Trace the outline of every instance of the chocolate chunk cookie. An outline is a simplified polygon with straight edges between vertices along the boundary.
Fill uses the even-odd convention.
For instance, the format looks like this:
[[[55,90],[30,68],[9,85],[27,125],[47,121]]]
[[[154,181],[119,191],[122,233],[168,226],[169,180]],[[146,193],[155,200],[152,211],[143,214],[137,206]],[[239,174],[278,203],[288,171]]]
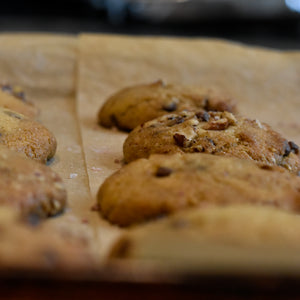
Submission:
[[[208,88],[166,84],[160,80],[154,83],[148,84],[138,85],[126,88],[113,95],[108,99],[99,112],[98,117],[98,121],[102,126],[109,127],[115,126],[121,130],[130,131],[140,124],[171,112],[178,112],[185,109],[191,110],[196,109],[201,109],[213,111],[226,111],[235,112],[235,106],[234,101],[228,97],[220,94],[214,90]]]
[[[66,191],[60,178],[51,168],[31,160],[24,155],[8,149],[4,146],[0,146],[0,205],[13,206],[23,214],[34,214],[43,217],[51,216],[63,211],[66,204]]]
[[[16,151],[25,153],[28,157],[40,162],[45,163],[55,155],[57,143],[53,134],[41,124],[18,113],[4,108],[0,108],[0,144],[4,145],[9,148]]]
[[[150,154],[157,153],[163,154],[176,153],[192,153],[201,152],[218,155],[232,156],[253,161],[267,165],[279,165],[297,174],[300,169],[300,161],[299,148],[295,143],[288,141],[275,131],[268,125],[257,120],[252,120],[242,117],[236,117],[232,114],[228,112],[190,112],[184,111],[176,114],[169,114],[150,121],[137,127],[130,133],[125,142],[123,148],[125,161],[129,162],[139,158],[147,158]]]
[[[184,267],[188,263],[211,267],[211,263],[222,262],[223,268],[225,263],[231,268],[234,262],[241,262],[245,265],[251,265],[255,259],[262,259],[263,263],[255,264],[255,269],[259,264],[266,268],[266,258],[272,257],[273,265],[276,260],[273,255],[282,255],[286,267],[286,257],[292,253],[297,257],[300,249],[300,245],[298,233],[300,229],[300,219],[297,214],[293,214],[270,207],[256,207],[248,205],[230,205],[230,206],[198,208],[183,211],[167,218],[131,229],[122,236],[116,243],[111,253],[111,257],[142,259],[149,259],[160,260],[164,262],[181,263]],[[295,263],[295,257],[290,261]]]
[[[39,111],[32,103],[27,100],[25,93],[20,87],[8,85],[9,84],[0,84],[0,107],[2,107],[15,111],[24,115],[30,118],[34,118],[38,115]]]
[[[275,206],[290,211],[300,211],[300,177],[295,175],[284,169],[277,166],[258,165],[248,160],[244,160],[232,157],[216,156],[202,153],[190,154],[162,155],[153,155],[148,159],[139,159],[125,166],[107,179],[100,188],[98,194],[98,203],[103,216],[113,223],[125,226],[170,214],[188,207],[215,205],[246,204]]]

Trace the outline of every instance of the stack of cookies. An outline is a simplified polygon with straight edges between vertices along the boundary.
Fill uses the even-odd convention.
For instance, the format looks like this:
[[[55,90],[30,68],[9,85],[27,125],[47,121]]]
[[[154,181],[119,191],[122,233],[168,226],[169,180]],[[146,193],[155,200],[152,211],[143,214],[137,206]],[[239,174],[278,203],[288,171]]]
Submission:
[[[205,222],[211,224],[211,219],[216,220],[214,226],[219,227],[218,222],[222,219],[231,219],[232,210],[250,218],[257,211],[258,215],[265,215],[271,220],[270,214],[285,214],[300,212],[300,160],[299,147],[292,141],[286,139],[268,125],[256,119],[253,120],[239,114],[234,100],[209,88],[164,84],[161,80],[154,83],[134,86],[123,89],[109,98],[99,111],[98,120],[100,125],[110,128],[115,126],[120,130],[130,131],[123,145],[124,160],[125,166],[105,180],[98,192],[98,202],[102,215],[114,225],[138,227],[137,232],[132,235],[138,239],[142,236],[143,244],[147,244],[145,236],[153,237],[159,232],[167,232],[190,225],[192,232],[197,226],[199,235],[205,234]],[[138,225],[147,222],[149,227],[153,226],[152,232],[140,236]],[[113,255],[124,256],[124,244],[128,245],[127,238],[114,251]],[[254,229],[258,232],[266,231],[266,220]],[[161,222],[148,222],[163,217]],[[236,225],[234,216],[232,222],[232,227]],[[208,213],[207,221],[203,216]],[[169,226],[170,222],[178,225]]]

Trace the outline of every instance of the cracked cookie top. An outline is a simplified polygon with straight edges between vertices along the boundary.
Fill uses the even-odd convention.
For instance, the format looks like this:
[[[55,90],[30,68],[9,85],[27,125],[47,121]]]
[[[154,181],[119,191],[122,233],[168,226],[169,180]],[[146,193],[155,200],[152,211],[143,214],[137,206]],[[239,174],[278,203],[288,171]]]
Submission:
[[[184,111],[174,114],[168,114],[140,125],[131,132],[125,141],[123,148],[125,162],[129,162],[139,158],[147,158],[150,154],[157,153],[163,154],[180,153],[191,153],[202,152],[217,155],[232,156],[253,161],[262,164],[271,166],[276,165],[283,167],[297,174],[300,169],[300,162],[299,147],[293,142],[285,139],[268,125],[257,120],[252,120],[247,118],[234,116],[231,112],[211,112],[201,111],[195,112]]]

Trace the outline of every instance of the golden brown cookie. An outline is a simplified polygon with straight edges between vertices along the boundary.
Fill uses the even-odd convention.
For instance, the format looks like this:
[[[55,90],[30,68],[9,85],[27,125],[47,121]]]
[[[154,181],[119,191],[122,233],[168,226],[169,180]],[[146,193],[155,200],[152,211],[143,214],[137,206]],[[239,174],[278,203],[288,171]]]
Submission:
[[[235,103],[230,97],[222,95],[213,89],[202,87],[165,84],[160,80],[150,84],[137,85],[123,89],[110,97],[102,107],[98,114],[98,121],[100,125],[107,127],[115,126],[121,130],[130,131],[140,124],[144,123],[157,117],[173,112],[178,112],[185,109],[191,110],[200,109],[215,111],[225,111],[235,112]]]
[[[111,222],[123,226],[129,225],[168,215],[188,207],[214,205],[245,204],[276,206],[289,211],[300,211],[300,178],[284,169],[277,166],[272,167],[265,165],[259,166],[251,161],[235,158],[198,153],[196,154],[153,155],[148,159],[139,159],[125,166],[107,179],[100,188],[98,194],[98,202],[103,216]]]
[[[63,211],[66,205],[67,194],[61,179],[51,168],[29,159],[24,155],[8,149],[4,146],[0,146],[0,206],[6,205],[14,207],[24,215],[35,214],[44,217],[51,216]]]
[[[129,162],[139,158],[147,158],[150,154],[157,153],[163,154],[178,153],[192,153],[201,152],[218,155],[232,156],[257,162],[269,165],[279,165],[297,174],[300,169],[300,161],[299,148],[295,143],[288,141],[275,131],[268,125],[257,120],[252,120],[242,117],[236,117],[232,114],[228,112],[190,112],[184,111],[180,113],[165,115],[137,127],[130,133],[125,142],[123,149],[125,161]]]
[[[0,107],[2,107],[15,111],[24,115],[30,118],[34,118],[38,115],[39,111],[30,101],[28,101],[23,90],[19,87],[6,84],[0,84]]]
[[[0,108],[0,144],[4,145],[9,148],[16,151],[25,153],[28,157],[40,162],[45,163],[55,155],[57,143],[53,134],[45,127],[41,124],[18,113],[4,108]]]
[[[96,267],[97,260],[92,251],[92,237],[87,228],[82,225],[78,224],[71,219],[67,220],[68,222],[57,220],[55,224],[50,222],[26,222],[27,219],[20,218],[19,214],[11,208],[7,207],[0,207],[0,266],[1,270],[7,268],[20,270],[24,268],[27,270],[46,270],[47,272],[55,270],[60,270],[64,272],[74,270],[91,270]]]
[[[163,262],[179,264],[191,271],[194,267],[186,264],[196,264],[199,271],[199,267],[212,269],[216,265],[220,271],[220,266],[228,266],[231,270],[238,263],[249,267],[255,262],[260,262],[265,271],[271,260],[272,266],[279,262],[277,258],[281,257],[285,265],[290,254],[294,254],[290,261],[294,264],[298,259],[294,260],[298,255],[300,248],[299,234],[300,226],[300,219],[298,215],[285,212],[275,208],[267,207],[258,207],[247,205],[231,205],[224,207],[211,207],[190,209],[161,220],[133,228],[123,235],[116,243],[111,252],[111,257],[138,259],[151,259]],[[228,268],[224,269],[228,272]]]

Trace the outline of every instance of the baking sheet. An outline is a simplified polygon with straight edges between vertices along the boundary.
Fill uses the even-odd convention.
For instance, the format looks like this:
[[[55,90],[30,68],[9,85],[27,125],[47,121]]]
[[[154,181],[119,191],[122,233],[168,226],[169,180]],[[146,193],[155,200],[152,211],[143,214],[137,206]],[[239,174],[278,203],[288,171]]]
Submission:
[[[142,38],[101,35],[82,35],[78,37],[53,35],[3,34],[0,38],[0,78],[24,87],[29,97],[41,110],[40,121],[53,131],[58,141],[57,155],[50,165],[64,179],[68,192],[69,207],[64,215],[44,221],[54,231],[68,230],[79,237],[84,237],[88,241],[86,251],[93,259],[95,269],[101,270],[112,244],[124,230],[110,224],[101,218],[98,212],[91,209],[95,203],[97,190],[105,178],[121,167],[122,157],[122,144],[127,135],[119,131],[102,128],[97,125],[96,118],[97,112],[107,97],[119,89],[127,85],[154,81],[158,79],[176,83],[201,84],[220,87],[236,99],[241,113],[268,123],[291,140],[300,143],[300,124],[298,118],[300,110],[300,54],[296,52],[281,52],[248,47],[223,41],[202,39]],[[139,279],[153,277],[152,265],[143,265],[143,270],[133,262],[113,262],[114,268],[124,274],[128,271],[132,278]],[[117,276],[112,271],[111,276]]]

